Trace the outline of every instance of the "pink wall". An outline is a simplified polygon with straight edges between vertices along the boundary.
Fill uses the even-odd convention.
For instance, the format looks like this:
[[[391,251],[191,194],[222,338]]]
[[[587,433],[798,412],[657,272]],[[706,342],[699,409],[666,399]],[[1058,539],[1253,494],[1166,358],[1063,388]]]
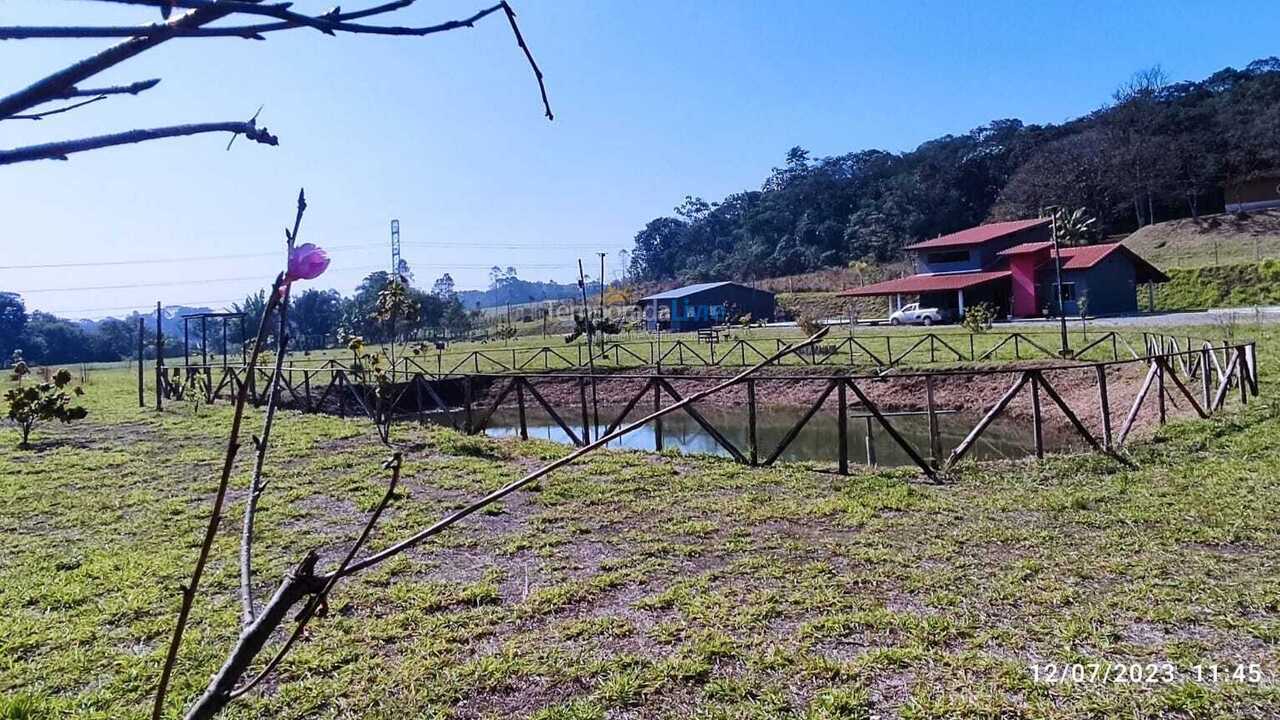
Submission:
[[[1011,311],[1014,317],[1031,317],[1039,314],[1037,303],[1035,283],[1035,269],[1049,254],[1045,252],[1025,253],[1011,256],[1009,260],[1009,268],[1012,274],[1011,281],[1012,303]]]

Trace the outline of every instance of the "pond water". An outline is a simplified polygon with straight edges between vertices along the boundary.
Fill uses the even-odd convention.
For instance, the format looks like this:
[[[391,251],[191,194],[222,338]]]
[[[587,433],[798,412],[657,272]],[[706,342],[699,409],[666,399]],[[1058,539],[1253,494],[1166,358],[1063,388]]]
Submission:
[[[1003,416],[990,426],[966,457],[970,459],[1023,458],[1034,453],[1030,422]],[[837,413],[822,411],[814,415],[779,458],[779,460],[838,462]],[[704,428],[682,410],[663,417],[663,448],[692,453],[731,456]],[[805,413],[804,407],[759,407],[757,419],[758,458],[763,462]],[[746,407],[698,407],[698,412],[746,456],[747,452],[748,421]],[[927,416],[914,414],[889,416],[889,423],[927,460],[929,443]],[[980,420],[979,414],[939,414],[939,426],[944,458]],[[892,466],[912,464],[909,457],[876,421],[870,418],[874,457],[879,465]],[[529,437],[570,444],[571,439],[541,407],[525,408]],[[848,421],[850,463],[867,464],[867,416],[852,409]],[[491,416],[486,434],[496,437],[519,436],[518,411],[514,408],[500,408]],[[612,442],[608,447],[654,451],[656,434],[652,422]],[[603,433],[623,408],[600,407],[600,424],[593,432]],[[1065,449],[1069,441],[1046,432],[1046,450]],[[581,418],[564,417],[577,434],[581,432]],[[631,421],[643,417],[639,407],[630,414]]]

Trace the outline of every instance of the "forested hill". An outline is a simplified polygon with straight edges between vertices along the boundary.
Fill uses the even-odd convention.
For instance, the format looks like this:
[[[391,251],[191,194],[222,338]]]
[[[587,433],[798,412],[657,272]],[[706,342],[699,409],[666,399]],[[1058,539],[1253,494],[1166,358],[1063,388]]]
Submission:
[[[756,190],[743,190],[715,203],[688,196],[671,217],[654,218],[636,235],[630,270],[636,280],[750,279],[791,274],[863,260],[890,260],[904,244],[993,220],[1035,217],[1048,205],[1083,207],[1100,221],[1094,227],[1099,237],[1129,231],[1153,222],[1222,210],[1222,182],[1280,168],[1280,58],[1253,61],[1243,70],[1226,68],[1199,82],[1169,82],[1158,68],[1138,73],[1120,87],[1106,107],[1060,125],[1027,125],[1016,119],[997,120],[962,135],[939,137],[901,155],[872,149],[816,159],[797,146]]]

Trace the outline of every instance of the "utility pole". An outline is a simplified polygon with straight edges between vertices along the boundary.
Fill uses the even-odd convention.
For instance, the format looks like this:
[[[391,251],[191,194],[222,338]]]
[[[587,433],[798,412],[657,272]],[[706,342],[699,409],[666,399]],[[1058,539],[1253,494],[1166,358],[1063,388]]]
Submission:
[[[594,360],[593,339],[594,329],[590,317],[589,306],[587,300],[585,280],[585,276],[581,259],[578,262],[580,275],[579,282],[583,303],[587,337],[588,351],[588,361],[591,380],[594,432],[599,435],[599,418]],[[589,440],[590,434],[585,439]]]
[[[600,284],[600,316],[602,322],[605,317],[605,258],[607,253],[603,252],[597,252],[600,259],[600,274],[599,278]]]
[[[1052,230],[1053,252],[1055,264],[1060,330],[1060,356],[1067,357],[1070,351],[1068,340],[1068,334],[1063,301],[1062,264],[1059,247],[1058,214],[1055,207],[1052,217]]]

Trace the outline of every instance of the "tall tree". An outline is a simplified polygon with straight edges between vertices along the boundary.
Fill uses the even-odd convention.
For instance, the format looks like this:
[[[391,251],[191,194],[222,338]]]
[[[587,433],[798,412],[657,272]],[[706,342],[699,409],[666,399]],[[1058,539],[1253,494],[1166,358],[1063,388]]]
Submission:
[[[311,288],[292,299],[288,318],[291,331],[295,337],[291,339],[293,346],[305,350],[309,350],[325,347],[337,341],[336,333],[342,317],[342,296],[335,290],[319,290]]]
[[[24,302],[18,294],[7,292],[0,292],[0,365],[7,364],[14,350],[19,348],[20,338],[28,322],[28,317]]]

